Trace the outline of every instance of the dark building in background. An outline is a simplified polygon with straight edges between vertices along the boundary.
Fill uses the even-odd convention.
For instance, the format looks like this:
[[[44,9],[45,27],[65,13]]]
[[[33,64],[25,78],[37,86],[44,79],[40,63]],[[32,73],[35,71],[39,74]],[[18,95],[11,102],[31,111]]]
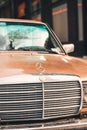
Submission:
[[[11,17],[12,16],[12,12],[11,1],[7,0],[0,0],[0,15],[1,19],[3,17],[9,17],[10,16]],[[9,7],[10,7],[10,8],[9,9]]]
[[[0,17],[9,18],[15,18],[26,19],[30,19],[37,20],[45,22],[51,26],[58,36],[64,45],[64,43],[74,43],[75,47],[75,51],[72,55],[80,57],[86,55],[87,55],[87,14],[86,16],[87,9],[87,0],[0,0]]]

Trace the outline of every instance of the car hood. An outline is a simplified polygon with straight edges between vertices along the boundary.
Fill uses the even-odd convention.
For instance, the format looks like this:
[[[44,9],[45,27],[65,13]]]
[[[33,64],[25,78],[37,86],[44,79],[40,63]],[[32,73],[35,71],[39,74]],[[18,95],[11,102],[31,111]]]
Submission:
[[[1,52],[0,55],[0,77],[4,77],[17,75],[26,74],[34,74],[45,73],[43,74],[52,73],[71,74],[75,74],[80,76],[82,78],[87,78],[87,61],[80,58],[77,58],[66,55],[49,54],[43,54],[35,52],[18,52],[14,51],[16,52]]]

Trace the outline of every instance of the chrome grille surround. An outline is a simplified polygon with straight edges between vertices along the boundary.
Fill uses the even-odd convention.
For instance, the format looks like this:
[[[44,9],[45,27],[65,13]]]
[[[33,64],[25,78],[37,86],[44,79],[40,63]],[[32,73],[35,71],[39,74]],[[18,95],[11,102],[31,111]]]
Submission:
[[[35,120],[39,120],[57,118],[62,117],[71,116],[79,114],[79,112],[82,106],[82,86],[79,77],[72,75],[29,75],[32,77],[33,83],[30,79],[28,75],[24,75],[25,79],[23,78],[23,81],[21,78],[23,77],[20,76],[19,80],[18,79],[19,76],[13,77],[13,80],[8,79],[6,83],[6,79],[0,79],[0,119],[3,121],[19,121],[30,120],[28,121]],[[20,79],[22,82],[23,83],[20,83]],[[28,79],[27,83],[26,80],[26,79]],[[16,83],[15,85],[15,81],[16,79]]]

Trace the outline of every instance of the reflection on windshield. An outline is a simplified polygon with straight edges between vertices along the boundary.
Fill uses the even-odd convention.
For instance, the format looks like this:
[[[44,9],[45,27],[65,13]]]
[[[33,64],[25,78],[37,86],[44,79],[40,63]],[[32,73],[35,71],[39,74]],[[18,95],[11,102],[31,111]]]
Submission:
[[[54,46],[51,40],[50,39],[50,33],[48,31],[46,26],[41,24],[29,23],[22,23],[6,22],[0,22],[0,33],[1,31],[0,38],[0,50],[8,50],[15,49],[13,50],[24,49],[28,49],[30,48],[31,50],[35,48],[40,50],[40,49],[42,50],[46,48],[47,49],[54,48]]]

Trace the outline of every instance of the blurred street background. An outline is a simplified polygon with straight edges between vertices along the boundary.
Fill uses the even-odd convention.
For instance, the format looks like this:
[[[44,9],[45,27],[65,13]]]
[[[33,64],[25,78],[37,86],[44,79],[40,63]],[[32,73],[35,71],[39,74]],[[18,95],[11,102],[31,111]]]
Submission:
[[[0,18],[9,18],[22,19],[35,20],[42,21],[48,24],[56,33],[59,38],[63,44],[66,43],[74,43],[75,47],[75,50],[71,55],[78,57],[83,57],[87,55],[87,0],[0,0]]]

